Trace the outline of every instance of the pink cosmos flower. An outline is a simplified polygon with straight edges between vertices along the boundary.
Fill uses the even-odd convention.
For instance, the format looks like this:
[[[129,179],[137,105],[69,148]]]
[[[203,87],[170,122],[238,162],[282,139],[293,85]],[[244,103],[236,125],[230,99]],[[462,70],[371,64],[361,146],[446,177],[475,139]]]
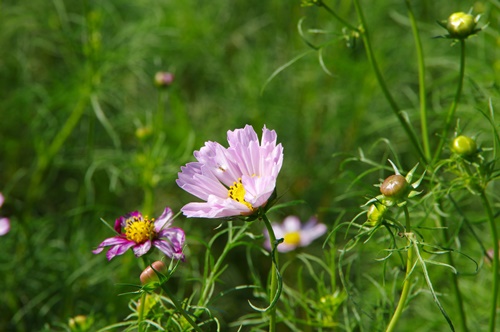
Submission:
[[[156,220],[145,217],[139,212],[135,211],[116,219],[114,227],[118,235],[105,240],[92,252],[97,255],[107,246],[111,246],[106,255],[109,260],[118,255],[121,255],[131,248],[137,258],[138,257],[148,253],[153,245],[169,257],[176,259],[184,259],[184,255],[182,251],[185,239],[185,235],[183,230],[179,228],[171,228],[173,213],[171,209],[167,207],[161,216]]]
[[[278,245],[277,250],[280,252],[288,252],[297,248],[307,246],[314,240],[326,233],[327,229],[326,225],[317,222],[315,217],[310,218],[308,222],[304,225],[302,225],[300,219],[295,216],[289,216],[284,219],[282,224],[274,223],[271,224],[277,240],[283,238],[283,242]],[[271,250],[271,245],[267,229],[265,229],[264,234],[266,241],[264,245],[266,249]]]
[[[276,144],[277,136],[275,130],[268,130],[264,125],[262,137],[260,143],[257,135],[252,126],[246,124],[245,128],[227,132],[228,149],[216,142],[209,141],[198,151],[193,152],[198,161],[189,163],[181,168],[176,182],[183,189],[204,201],[188,203],[180,210],[188,217],[217,218],[251,214],[261,207],[265,206],[275,189],[277,177],[283,163],[283,148],[281,144]]]
[[[0,236],[2,236],[6,234],[10,231],[10,223],[9,219],[4,217],[0,217]],[[0,193],[0,208],[3,204],[4,200],[4,196]]]

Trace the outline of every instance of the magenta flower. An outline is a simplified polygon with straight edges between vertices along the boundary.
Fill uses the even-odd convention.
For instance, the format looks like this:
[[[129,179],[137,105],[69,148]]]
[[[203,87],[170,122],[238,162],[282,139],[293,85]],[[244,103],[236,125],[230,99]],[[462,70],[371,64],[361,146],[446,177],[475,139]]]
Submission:
[[[229,147],[225,148],[220,143],[208,141],[199,151],[193,153],[198,162],[192,162],[181,168],[176,182],[181,188],[204,201],[188,203],[180,210],[188,217],[217,218],[252,214],[260,207],[265,206],[275,189],[277,177],[283,163],[283,148],[281,144],[276,144],[277,136],[274,130],[268,130],[264,125],[261,143],[252,126],[246,124],[245,128],[227,132]]]
[[[184,255],[182,251],[185,239],[185,235],[183,230],[179,228],[171,228],[173,214],[171,209],[167,207],[161,216],[156,220],[145,217],[139,212],[135,211],[116,219],[114,227],[118,235],[105,240],[92,252],[97,255],[107,246],[111,246],[106,255],[109,260],[118,255],[121,255],[131,248],[137,258],[138,257],[148,253],[153,245],[169,257],[176,259],[184,259]]]
[[[10,231],[10,223],[9,219],[4,217],[0,217],[0,236],[2,236],[6,234]],[[0,208],[3,204],[4,200],[4,196],[0,193]]]
[[[310,218],[308,222],[304,225],[302,225],[300,219],[295,216],[289,216],[284,219],[282,224],[272,223],[272,227],[277,240],[283,238],[283,242],[278,245],[277,250],[280,252],[288,252],[297,248],[307,246],[314,240],[326,233],[327,229],[326,225],[317,222],[315,217]],[[271,250],[271,245],[267,229],[265,229],[264,234],[266,241],[263,245],[269,250]]]

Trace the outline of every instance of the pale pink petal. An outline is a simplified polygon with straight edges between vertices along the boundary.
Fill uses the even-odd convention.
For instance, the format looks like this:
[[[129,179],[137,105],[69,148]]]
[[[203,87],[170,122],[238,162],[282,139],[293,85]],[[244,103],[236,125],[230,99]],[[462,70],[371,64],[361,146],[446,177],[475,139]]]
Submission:
[[[10,222],[8,218],[0,218],[0,236],[2,236],[6,234],[10,231]]]
[[[325,234],[327,232],[327,228],[325,224],[317,223],[316,219],[311,219],[303,228],[300,234],[300,240],[301,238],[300,245],[302,246],[306,246],[310,244],[311,242]]]
[[[185,216],[189,217],[208,218],[217,218],[228,217],[237,215],[248,214],[252,212],[247,206],[234,200],[228,198],[226,199],[221,199],[218,197],[213,196],[209,196],[208,201],[206,202],[194,202],[186,204],[181,210]]]
[[[301,223],[300,219],[296,216],[287,216],[283,221],[283,227],[286,233],[296,232],[300,231],[301,227]]]
[[[205,166],[204,171],[209,172],[227,187],[231,186],[241,175],[241,171],[237,164],[232,161],[230,155],[228,155],[227,149],[218,143],[209,141],[199,151],[195,151],[194,156],[199,162]]]
[[[180,188],[181,188],[193,195],[203,200],[207,200],[209,195],[215,195],[221,197],[227,197],[228,191],[226,187],[210,172],[204,172],[204,164],[196,162],[186,164],[188,165],[181,167],[181,172],[178,173],[178,178],[176,181]]]
[[[4,201],[4,197],[0,192],[0,207],[3,205]]]
[[[242,129],[237,129],[233,131],[228,131],[227,134],[227,139],[230,147],[236,146],[239,145],[246,146],[252,141],[258,141],[258,139],[257,135],[255,131],[251,125],[247,125]]]
[[[244,197],[245,201],[249,203],[255,208],[257,208],[265,205],[274,191],[276,185],[276,181],[274,177],[256,177],[242,176],[242,183],[244,187],[246,192]]]

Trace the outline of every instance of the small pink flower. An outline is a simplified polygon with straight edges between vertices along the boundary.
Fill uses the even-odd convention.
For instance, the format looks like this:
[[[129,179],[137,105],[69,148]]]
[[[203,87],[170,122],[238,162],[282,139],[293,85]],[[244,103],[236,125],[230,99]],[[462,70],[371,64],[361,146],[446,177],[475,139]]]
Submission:
[[[109,260],[118,255],[121,255],[131,248],[137,258],[149,252],[153,245],[167,256],[176,259],[184,259],[184,255],[182,251],[185,239],[184,231],[180,228],[171,228],[173,214],[171,209],[167,207],[162,214],[157,220],[153,219],[144,218],[140,212],[135,211],[116,219],[114,227],[118,235],[105,240],[92,252],[97,255],[107,246],[111,246],[106,255]]]
[[[310,218],[308,222],[304,225],[302,225],[300,219],[295,216],[289,216],[284,219],[282,224],[276,223],[272,223],[272,227],[276,237],[276,239],[283,239],[283,242],[278,245],[277,250],[280,252],[288,252],[300,247],[308,246],[314,240],[326,233],[327,229],[326,225],[317,222],[315,217]],[[271,245],[267,229],[265,229],[264,234],[266,241],[264,245],[266,249],[271,250]]]
[[[9,219],[4,217],[0,217],[0,236],[6,235],[10,230],[10,221]],[[0,193],[0,208],[3,204],[4,200],[4,196]]]
[[[245,128],[227,132],[229,147],[225,148],[220,143],[208,141],[199,151],[193,153],[198,162],[192,162],[181,168],[176,182],[181,188],[204,201],[188,203],[180,210],[188,217],[217,218],[252,214],[260,207],[265,206],[275,189],[277,177],[283,163],[283,148],[281,144],[276,144],[277,136],[274,130],[268,130],[264,125],[262,137],[260,143],[257,135],[252,126],[246,124]]]

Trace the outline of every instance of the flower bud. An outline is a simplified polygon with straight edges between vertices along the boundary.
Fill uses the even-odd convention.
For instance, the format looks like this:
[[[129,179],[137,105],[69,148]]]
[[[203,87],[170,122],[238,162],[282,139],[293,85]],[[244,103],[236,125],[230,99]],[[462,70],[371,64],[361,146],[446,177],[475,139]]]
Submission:
[[[70,329],[70,331],[74,332],[78,332],[89,331],[92,326],[93,322],[93,319],[84,315],[77,315],[77,316],[70,318],[69,321],[68,325]]]
[[[382,184],[380,188],[381,193],[385,196],[389,198],[400,198],[406,194],[409,188],[409,186],[404,176],[399,174],[395,174],[386,178]]]
[[[451,38],[463,39],[474,33],[476,25],[476,21],[473,15],[461,12],[457,12],[452,14],[447,21],[446,28],[448,31]]]
[[[154,79],[155,85],[161,88],[164,88],[169,86],[173,83],[174,79],[174,75],[172,73],[168,72],[157,72]]]
[[[159,272],[164,272],[166,269],[166,265],[161,261],[155,261],[149,266],[145,269],[143,271],[140,276],[141,283],[144,285],[150,282],[160,281],[155,270]]]
[[[148,138],[153,132],[152,128],[147,126],[143,126],[136,129],[135,134],[136,137],[141,140],[144,139]]]
[[[453,141],[452,146],[452,151],[458,155],[464,157],[468,157],[476,153],[477,151],[477,146],[475,141],[471,138],[470,137],[461,135],[461,136],[456,137]]]
[[[372,226],[376,226],[378,224],[382,221],[387,210],[387,208],[384,204],[375,203],[371,205],[370,206],[367,212],[367,223]]]

